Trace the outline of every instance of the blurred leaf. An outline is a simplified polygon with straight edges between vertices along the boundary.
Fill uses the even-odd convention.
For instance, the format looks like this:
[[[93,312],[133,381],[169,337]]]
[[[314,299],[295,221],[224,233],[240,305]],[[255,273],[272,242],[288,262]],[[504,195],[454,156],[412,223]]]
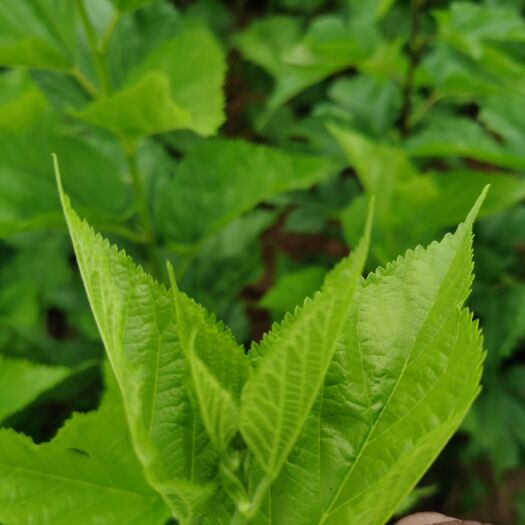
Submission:
[[[480,285],[488,285],[492,286],[490,293],[498,296],[514,283],[516,278],[521,279],[525,277],[523,258],[520,247],[525,244],[525,206],[521,204],[502,211],[497,214],[486,217],[479,221],[477,232],[476,264],[478,280]],[[481,286],[476,287],[482,291]]]
[[[525,522],[525,491],[519,491],[514,498],[514,506],[517,516],[518,523],[521,523]]]
[[[357,17],[370,17],[377,20],[383,18],[394,4],[396,0],[370,0],[363,2],[360,0],[346,0],[347,4],[350,8],[352,16]]]
[[[480,96],[507,92],[503,79],[479,67],[477,63],[472,59],[463,55],[458,51],[442,43],[437,42],[432,49],[423,59],[417,75],[419,84],[433,93],[431,100],[436,101],[446,97],[468,103],[477,100]]]
[[[312,297],[315,292],[320,289],[328,269],[321,266],[304,266],[303,268],[280,276],[269,291],[263,297],[259,303],[262,307],[271,310],[275,321],[280,321],[286,312],[294,311],[295,307],[301,305],[304,301],[306,297]]]
[[[306,204],[291,211],[286,217],[284,228],[286,232],[297,233],[316,233],[320,232],[324,229],[327,218],[326,210],[321,206],[313,204]]]
[[[381,264],[400,254],[410,246],[429,243],[443,228],[455,224],[469,209],[473,196],[478,194],[485,185],[491,184],[492,188],[482,209],[482,214],[492,213],[510,206],[525,196],[525,181],[517,177],[496,173],[461,170],[431,173],[424,176],[418,173],[403,150],[389,145],[374,143],[354,132],[331,126],[332,133],[341,145],[363,186],[367,195],[376,195],[376,223],[371,250]],[[356,241],[358,231],[363,222],[364,206],[364,196],[352,201],[341,217],[346,238],[351,245]]]
[[[282,8],[299,12],[310,13],[315,11],[322,7],[326,2],[326,0],[277,0],[277,5]]]
[[[172,39],[183,31],[185,27],[179,14],[172,4],[162,0],[155,0],[141,9],[130,12],[121,17],[108,44],[107,57],[108,68],[114,86],[123,86],[128,80],[129,73],[138,65],[142,63],[150,54],[164,43]]]
[[[101,98],[75,114],[80,118],[108,129],[130,141],[148,135],[176,129],[189,129],[204,136],[214,134],[224,119],[222,86],[225,73],[225,60],[223,52],[209,32],[203,28],[190,28],[174,37],[159,43],[139,64],[124,66],[132,69],[126,76],[123,87],[108,98]],[[121,41],[125,36],[117,34]]]
[[[88,141],[83,138],[62,133],[55,123],[47,121],[27,133],[13,133],[0,131],[0,237],[17,232],[62,226],[62,221],[50,161],[50,152],[57,152],[64,167],[65,182],[79,206],[96,222],[111,223],[126,215],[129,209],[129,188],[123,184],[120,178],[121,168],[119,161],[121,154],[112,149],[110,143],[102,144],[96,140]]]
[[[514,154],[523,158],[525,157],[525,101],[521,97],[506,93],[505,95],[489,97],[483,101],[479,117],[480,121],[501,138],[508,149]]]
[[[484,339],[488,353],[487,360],[487,373],[494,373],[494,369],[517,350],[519,342],[525,338],[525,284],[519,283],[513,283],[512,285],[492,287],[478,285],[472,297],[472,304],[483,322],[484,332]]]
[[[367,20],[358,20],[350,24],[336,16],[322,16],[313,21],[304,35],[298,18],[276,16],[256,21],[236,37],[237,45],[245,57],[265,69],[273,78],[275,82],[274,90],[267,104],[268,111],[272,112],[281,105],[307,87],[318,82],[333,73],[357,63],[371,56],[378,38],[372,23]]]
[[[233,30],[233,26],[235,10],[229,10],[227,5],[218,0],[193,0],[184,11],[184,16],[185,24],[193,24],[195,20],[196,24],[204,25],[213,30],[214,33],[222,38],[227,39],[230,37]]]
[[[425,175],[431,180],[436,189],[437,197],[431,202],[427,203],[427,211],[426,220],[429,225],[444,226],[449,226],[458,222],[468,204],[469,198],[478,193],[487,185],[491,185],[491,189],[480,212],[480,217],[499,212],[510,207],[525,197],[525,181],[523,177],[502,172],[498,172],[466,170],[452,170],[440,172],[429,172]]]
[[[325,103],[317,105],[315,112],[316,115],[339,119],[356,129],[375,137],[383,136],[391,129],[398,117],[401,106],[401,89],[390,79],[385,80],[365,75],[360,75],[355,77],[338,79],[330,86],[329,93],[332,103]]]
[[[67,368],[57,367],[51,367],[22,360],[8,359],[0,355],[0,423],[8,416],[20,410],[33,401],[43,392],[52,388],[66,378],[71,372]]]
[[[75,43],[76,37],[75,14],[75,3],[71,0],[3,0],[0,4],[0,64],[7,66],[18,66],[66,71],[71,69],[75,60]]]
[[[430,496],[434,495],[438,492],[439,488],[437,485],[429,485],[414,488],[403,501],[401,505],[396,510],[395,516],[403,517],[416,507],[421,501]]]
[[[41,92],[43,92],[51,105],[60,111],[67,111],[71,109],[78,109],[88,104],[90,100],[88,95],[73,77],[55,71],[39,70],[32,70],[31,77]]]
[[[104,127],[123,137],[132,141],[145,136],[171,130],[188,128],[192,125],[190,113],[172,101],[169,81],[166,75],[158,73],[150,73],[129,87],[121,90],[114,95],[94,102],[82,111],[76,113],[76,116],[91,123]]]
[[[468,449],[469,455],[475,458],[481,454],[488,457],[495,470],[499,473],[517,467],[521,462],[522,455],[525,450],[525,393],[523,389],[525,382],[525,370],[521,367],[514,367],[511,371],[504,373],[485,386],[482,394],[465,420],[463,427],[473,438],[470,443]]]
[[[152,2],[152,0],[110,0],[115,7],[121,11],[129,11],[140,8]]]
[[[164,234],[169,243],[189,246],[199,243],[257,204],[279,193],[301,188],[307,188],[324,179],[333,173],[334,162],[326,158],[294,154],[238,140],[218,139],[204,142],[190,150],[178,167],[174,178],[159,188],[156,199],[156,219],[158,230]]]
[[[206,241],[195,257],[183,258],[175,268],[180,271],[184,271],[184,265],[188,266],[180,281],[180,287],[230,327],[238,341],[245,341],[249,335],[249,329],[246,325],[244,306],[236,301],[236,297],[244,287],[260,278],[263,272],[259,242],[259,235],[275,220],[275,212],[257,209],[234,220],[219,232]]]
[[[450,117],[433,121],[421,130],[410,137],[406,144],[409,155],[413,157],[464,157],[489,163],[494,165],[516,169],[525,169],[525,155],[521,152],[508,150],[503,147],[487,134],[480,125],[473,120],[459,117],[450,118]]]
[[[17,232],[56,227],[63,224],[52,171],[50,153],[56,151],[65,167],[65,184],[70,189],[77,204],[96,222],[107,224],[123,218],[130,213],[130,188],[123,183],[121,176],[124,164],[123,156],[117,144],[106,136],[101,136],[70,125],[65,125],[38,92],[30,80],[15,73],[7,73],[0,78],[5,81],[4,101],[0,100],[0,236],[6,236]]]
[[[521,43],[525,41],[525,21],[510,10],[504,8],[483,6],[470,2],[455,2],[446,10],[435,11],[435,17],[437,22],[439,39],[460,52],[476,63],[479,69],[497,77],[496,83],[500,83],[507,88],[525,95],[525,82],[523,78],[523,63],[511,54],[500,49],[497,44],[504,42],[517,42]]]
[[[26,73],[22,71],[7,71],[0,74],[0,129],[5,130],[18,130],[31,128],[40,117],[47,110],[47,104],[45,99]]]
[[[435,12],[441,38],[467,54],[475,58],[481,57],[483,53],[483,46],[484,42],[505,41],[525,42],[525,22],[512,11],[507,9],[478,5],[472,2],[453,2],[449,9]]]

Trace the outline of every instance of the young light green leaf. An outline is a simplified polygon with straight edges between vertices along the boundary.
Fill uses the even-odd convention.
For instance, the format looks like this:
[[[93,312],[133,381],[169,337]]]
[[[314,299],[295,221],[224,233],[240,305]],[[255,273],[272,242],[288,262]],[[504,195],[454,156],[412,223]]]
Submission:
[[[174,244],[187,245],[197,244],[218,231],[240,215],[248,211],[260,202],[282,192],[307,188],[324,179],[334,172],[334,163],[327,158],[282,152],[276,149],[239,140],[213,139],[192,148],[177,169],[177,176],[167,182],[158,192],[156,216],[158,227]]]
[[[242,348],[236,343],[232,335],[222,326],[209,317],[205,310],[177,288],[172,268],[168,266],[172,285],[172,291],[176,310],[179,337],[189,365],[202,419],[211,440],[219,452],[224,453],[229,442],[238,429],[238,425],[241,391],[250,371],[249,363]]]
[[[266,474],[261,486],[277,477],[290,451],[302,430],[320,388],[342,332],[367,255],[372,217],[372,205],[363,239],[350,257],[342,261],[327,277],[323,288],[312,300],[308,300],[291,316],[286,317],[282,324],[274,327],[255,350],[258,357],[256,370],[246,384],[242,396],[240,429],[243,437]],[[256,511],[256,501],[252,510]]]
[[[60,194],[66,219],[87,293],[108,357],[122,393],[133,445],[150,483],[162,494],[180,520],[191,520],[198,508],[214,494],[217,455],[207,436],[199,415],[194,409],[187,383],[189,372],[177,329],[176,316],[171,294],[134,264],[128,257],[95,233],[88,224],[82,221],[71,207],[69,199],[62,190],[56,165]]]
[[[75,3],[70,0],[3,0],[0,4],[0,64],[4,66],[17,66],[64,71],[68,71],[72,66],[74,62],[76,36],[75,15]]]
[[[148,74],[137,82],[119,91],[112,96],[96,101],[81,111],[75,113],[76,116],[93,124],[106,128],[123,137],[132,141],[145,136],[167,131],[187,128],[191,128],[191,117],[189,111],[175,104],[171,97],[169,80],[165,74],[153,72]]]
[[[464,223],[451,235],[425,249],[420,247],[373,274],[361,283],[324,383],[304,430],[273,487],[264,510],[269,519],[263,523],[280,524],[298,522],[313,525],[347,523],[366,525],[384,524],[422,475],[456,429],[479,391],[480,372],[483,355],[479,330],[471,315],[463,306],[472,282],[472,223],[481,205],[483,194]]]
[[[10,525],[58,525],[62,524],[77,525],[123,524],[136,525],[163,525],[171,514],[169,509],[162,499],[147,483],[142,468],[134,453],[121,404],[105,402],[97,412],[74,415],[50,443],[35,445],[30,438],[6,429],[0,431],[0,521]]]
[[[69,369],[62,367],[52,367],[17,359],[11,359],[0,356],[0,423],[8,416],[20,410],[37,398],[43,392],[54,387],[67,377],[71,373]]]

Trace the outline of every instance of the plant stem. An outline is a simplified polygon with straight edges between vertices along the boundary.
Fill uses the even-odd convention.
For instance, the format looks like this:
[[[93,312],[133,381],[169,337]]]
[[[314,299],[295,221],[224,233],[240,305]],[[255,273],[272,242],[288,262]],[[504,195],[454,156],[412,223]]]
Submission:
[[[409,120],[409,129],[413,129],[431,108],[441,100],[442,96],[438,95],[437,93],[433,93],[417,108],[411,113]]]
[[[418,40],[420,29],[422,9],[426,0],[412,0],[411,5],[411,19],[410,36],[408,46],[409,61],[403,88],[403,100],[400,121],[400,131],[402,136],[405,137],[410,133],[412,105],[413,85],[415,71],[418,63],[420,51]]]
[[[143,181],[137,162],[137,149],[136,144],[121,139],[120,143],[125,155],[127,166],[132,179],[143,235],[133,233],[124,228],[114,227],[120,234],[136,242],[143,242],[147,247],[153,271],[158,277],[162,275],[160,262],[158,256],[158,249]],[[107,48],[121,15],[115,10],[111,21],[100,43],[90,19],[83,0],[76,0],[78,11],[87,39],[102,90],[102,95],[82,73],[77,67],[72,70],[71,75],[76,79],[86,92],[90,96],[95,100],[99,100],[101,96],[110,94],[112,87],[106,61]]]
[[[114,10],[111,20],[105,33],[102,38],[100,46],[100,52],[105,55],[109,46],[111,39],[116,28],[121,18],[121,14],[119,10]]]
[[[135,196],[138,206],[138,211],[142,227],[144,231],[146,243],[150,257],[154,272],[157,276],[161,276],[161,267],[158,255],[158,250],[146,193],[144,187],[143,178],[140,172],[137,161],[137,149],[135,144],[123,143],[122,147],[125,153],[128,169],[132,179]]]
[[[114,234],[131,241],[137,244],[142,244],[146,245],[149,241],[145,234],[131,230],[126,227],[119,224],[103,223],[96,222],[96,227],[108,233]]]
[[[94,99],[98,99],[100,95],[98,90],[82,72],[76,67],[70,70],[70,74],[77,82],[81,86],[88,96]]]
[[[76,0],[79,15],[87,37],[89,46],[97,73],[102,91],[106,94],[111,93],[111,84],[109,74],[106,65],[103,51],[98,44],[98,39],[90,19],[83,0]]]
[[[254,518],[263,502],[264,499],[272,483],[272,479],[266,475],[263,478],[259,484],[251,500],[250,508],[248,512],[243,513],[237,508],[234,516],[232,520],[232,525],[244,525],[249,523]]]

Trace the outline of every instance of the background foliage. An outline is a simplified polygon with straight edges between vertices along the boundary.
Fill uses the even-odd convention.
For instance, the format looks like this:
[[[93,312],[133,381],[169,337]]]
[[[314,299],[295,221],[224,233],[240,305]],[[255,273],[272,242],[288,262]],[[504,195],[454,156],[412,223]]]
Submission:
[[[0,416],[4,425],[29,434],[38,442],[49,440],[72,411],[87,411],[100,404],[103,349],[85,299],[56,194],[49,152],[58,153],[65,187],[77,209],[99,230],[122,246],[162,281],[165,258],[171,260],[181,287],[232,327],[239,341],[256,340],[269,325],[319,287],[327,270],[355,245],[365,222],[367,196],[376,195],[376,218],[369,267],[385,263],[417,243],[427,243],[460,221],[485,183],[493,185],[476,228],[476,280],[470,304],[484,327],[487,353],[483,392],[462,427],[423,482],[424,506],[489,521],[524,522],[525,375],[523,338],[525,334],[525,52],[525,8],[520,0],[487,0],[478,2],[361,0],[186,1],[146,0],[4,0],[0,10],[0,152]]]

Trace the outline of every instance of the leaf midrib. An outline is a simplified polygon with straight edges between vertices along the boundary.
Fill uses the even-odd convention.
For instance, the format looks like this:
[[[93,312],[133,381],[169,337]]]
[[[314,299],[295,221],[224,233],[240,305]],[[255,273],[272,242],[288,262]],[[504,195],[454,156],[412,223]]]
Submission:
[[[21,471],[32,475],[41,476],[39,477],[54,479],[72,484],[85,485],[97,488],[100,490],[122,493],[132,497],[153,501],[158,497],[154,495],[150,495],[140,492],[108,485],[101,483],[97,483],[77,478],[72,478],[65,476],[39,471],[41,470],[32,469],[25,467],[15,466],[8,463],[0,462],[0,467]]]

